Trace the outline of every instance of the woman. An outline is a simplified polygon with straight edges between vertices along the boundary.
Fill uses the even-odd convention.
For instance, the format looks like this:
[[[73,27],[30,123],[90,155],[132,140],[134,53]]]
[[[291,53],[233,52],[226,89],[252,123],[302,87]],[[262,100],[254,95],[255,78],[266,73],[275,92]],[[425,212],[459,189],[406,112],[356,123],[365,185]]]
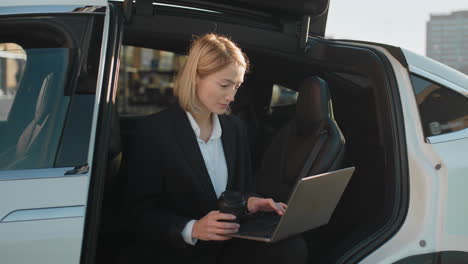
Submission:
[[[134,258],[145,260],[191,261],[189,263],[204,263],[229,262],[251,250],[268,252],[271,247],[258,242],[237,241],[225,242],[231,239],[228,234],[237,232],[240,224],[224,221],[236,219],[234,215],[222,213],[217,210],[217,200],[223,191],[228,190],[238,191],[244,194],[247,202],[246,210],[250,213],[261,211],[275,211],[281,215],[285,213],[286,205],[272,200],[255,196],[246,132],[239,119],[233,116],[224,115],[244,79],[244,75],[249,67],[248,59],[238,46],[225,37],[212,34],[208,34],[193,41],[186,63],[179,73],[174,90],[178,103],[161,112],[143,120],[137,130],[134,154],[138,159],[133,161],[135,203],[133,203],[132,228],[136,235]],[[252,251],[247,254],[256,254]]]

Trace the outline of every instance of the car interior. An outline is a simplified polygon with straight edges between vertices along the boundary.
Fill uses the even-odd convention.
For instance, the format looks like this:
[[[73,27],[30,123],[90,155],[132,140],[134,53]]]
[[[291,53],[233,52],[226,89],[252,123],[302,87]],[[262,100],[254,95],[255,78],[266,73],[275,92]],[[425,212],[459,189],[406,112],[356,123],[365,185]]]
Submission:
[[[132,22],[124,26],[123,47],[143,48],[183,55],[187,52],[190,41],[195,35],[211,32],[230,36],[240,46],[250,59],[252,66],[231,107],[231,114],[239,117],[247,126],[258,194],[271,195],[280,200],[286,200],[298,176],[302,177],[352,166],[356,169],[329,223],[324,226],[303,234],[309,246],[309,263],[334,263],[357,247],[363,252],[374,249],[380,243],[368,243],[374,239],[381,243],[391,235],[385,228],[396,223],[395,214],[398,210],[401,180],[399,159],[396,155],[400,144],[391,127],[393,121],[387,111],[391,108],[388,89],[392,84],[388,77],[388,65],[366,49],[349,47],[319,38],[310,38],[304,53],[289,45],[295,39],[288,36],[282,39],[276,37],[274,32],[262,40],[251,34],[256,31],[254,26],[223,22],[215,23],[197,17],[182,18],[177,10],[169,9],[157,16],[134,15]],[[129,147],[132,143],[135,125],[146,115],[141,113],[134,114],[116,111],[113,126],[119,135],[112,137],[112,145],[117,147],[111,150],[108,165],[113,170],[107,174],[97,255],[99,260],[112,258],[116,247],[123,247],[132,240],[124,235],[125,221],[115,221],[126,218],[119,209],[126,204],[127,193],[125,187],[132,178],[132,172],[127,169],[126,158],[139,153],[129,153]],[[156,92],[145,89],[161,108],[148,113],[156,113],[175,100],[168,91]],[[123,91],[130,84],[119,81],[117,103],[127,100]],[[126,59],[121,59],[121,78],[125,75]],[[282,43],[269,45],[268,41],[276,38]]]

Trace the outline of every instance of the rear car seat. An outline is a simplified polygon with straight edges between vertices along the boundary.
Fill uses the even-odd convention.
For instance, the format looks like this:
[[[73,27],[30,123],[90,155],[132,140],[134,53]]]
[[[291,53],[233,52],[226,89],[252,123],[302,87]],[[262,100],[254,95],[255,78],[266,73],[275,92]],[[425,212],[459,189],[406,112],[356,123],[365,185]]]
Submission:
[[[299,89],[295,117],[278,131],[263,156],[256,176],[257,180],[257,192],[262,195],[286,202],[297,180],[304,177],[337,169],[341,167],[344,160],[345,140],[333,116],[333,111],[327,83],[319,77],[309,77],[302,82]]]

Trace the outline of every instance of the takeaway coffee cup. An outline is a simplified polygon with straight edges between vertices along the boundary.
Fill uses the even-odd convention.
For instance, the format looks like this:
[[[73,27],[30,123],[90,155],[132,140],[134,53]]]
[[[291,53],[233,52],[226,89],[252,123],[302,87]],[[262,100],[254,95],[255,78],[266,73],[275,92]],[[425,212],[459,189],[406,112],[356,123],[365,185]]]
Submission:
[[[239,222],[239,218],[244,214],[245,210],[246,202],[242,193],[235,191],[226,191],[221,194],[221,195],[218,200],[218,208],[221,213],[225,213],[232,214],[236,216],[236,220],[232,221],[227,220],[223,220],[223,221],[230,222]]]

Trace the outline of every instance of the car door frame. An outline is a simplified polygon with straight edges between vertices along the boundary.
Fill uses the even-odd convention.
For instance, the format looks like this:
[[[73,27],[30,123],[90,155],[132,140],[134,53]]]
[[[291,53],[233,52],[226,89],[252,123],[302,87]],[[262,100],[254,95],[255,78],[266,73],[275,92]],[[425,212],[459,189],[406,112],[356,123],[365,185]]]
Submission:
[[[22,184],[24,190],[30,189],[28,196],[32,198],[37,197],[41,192],[48,197],[55,197],[54,200],[49,198],[50,201],[58,201],[55,205],[51,204],[44,208],[31,205],[33,207],[22,210],[13,211],[1,219],[2,223],[26,223],[30,228],[35,220],[43,224],[50,220],[54,221],[55,225],[54,229],[50,229],[48,225],[46,230],[36,230],[40,233],[49,234],[48,232],[55,232],[61,236],[71,235],[80,239],[72,243],[76,248],[76,252],[70,255],[65,254],[53,255],[48,256],[56,261],[64,261],[69,262],[74,260],[79,261],[83,236],[84,219],[89,179],[91,175],[87,165],[79,168],[75,167],[57,167],[42,169],[21,170],[9,171],[1,171],[0,173],[3,177],[0,179],[0,183],[6,184],[8,189]],[[0,14],[5,17],[14,16],[45,16],[52,14],[92,13],[103,6],[84,6],[80,5],[84,0],[75,5],[71,4],[65,4],[51,8],[46,4],[40,6],[36,9],[31,7],[32,2],[26,1],[22,3],[7,2],[3,3],[6,7],[1,10]],[[53,181],[62,187],[51,193],[49,184]],[[60,219],[66,219],[73,222],[66,225],[59,224]],[[93,145],[90,140],[88,153],[92,153]],[[75,186],[72,192],[69,192],[67,186]],[[73,203],[73,205],[60,206],[61,203]],[[70,198],[65,201],[60,199],[65,195]],[[41,248],[36,248],[38,254],[48,254],[45,252],[38,252]],[[92,159],[92,155],[88,155],[88,163]],[[94,130],[91,130],[92,137],[94,137]],[[23,252],[24,256],[31,255],[27,253]],[[68,242],[63,246],[71,246]],[[37,186],[43,187],[38,190]],[[34,186],[33,181],[38,184]],[[95,101],[99,104],[99,99]],[[17,237],[12,237],[16,241]],[[96,113],[93,118],[96,119]],[[13,232],[9,235],[15,235]],[[35,259],[37,262],[41,259]],[[101,91],[98,87],[97,91]]]
[[[94,144],[94,151],[92,155],[92,164],[91,177],[89,186],[85,220],[85,224],[80,263],[85,264],[95,263],[103,197],[104,193],[107,164],[108,150],[110,143],[112,123],[111,120],[113,116],[114,112],[119,70],[120,64],[119,57],[122,40],[124,18],[120,11],[113,3],[109,3],[107,7],[103,35],[99,73],[98,86],[96,97],[99,101],[99,106],[95,108],[97,119],[93,126],[93,131],[96,131],[95,135],[91,140]]]

